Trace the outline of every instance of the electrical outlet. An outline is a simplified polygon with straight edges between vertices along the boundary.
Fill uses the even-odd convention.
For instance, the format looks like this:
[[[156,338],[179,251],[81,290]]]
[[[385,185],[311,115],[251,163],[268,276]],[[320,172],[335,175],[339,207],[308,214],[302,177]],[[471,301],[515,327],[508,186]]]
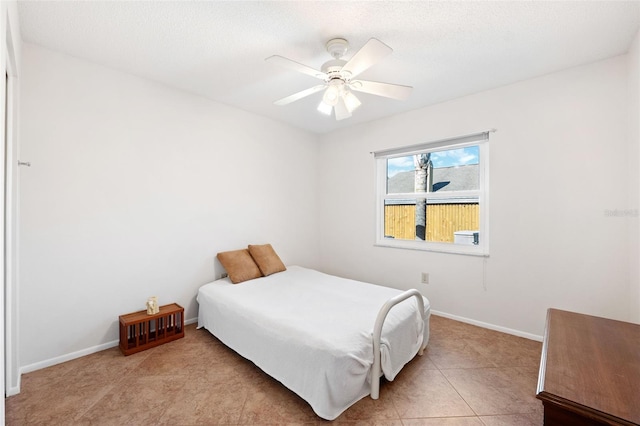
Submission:
[[[425,272],[422,272],[421,277],[421,283],[425,284],[429,284],[429,274]]]

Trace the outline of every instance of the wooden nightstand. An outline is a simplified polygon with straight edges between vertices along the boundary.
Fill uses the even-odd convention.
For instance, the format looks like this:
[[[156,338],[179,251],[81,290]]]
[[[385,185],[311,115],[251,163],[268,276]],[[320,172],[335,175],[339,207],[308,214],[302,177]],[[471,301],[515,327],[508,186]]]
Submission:
[[[119,316],[120,330],[120,342],[119,346],[124,355],[129,355],[147,349],[184,337],[184,309],[179,304],[175,303],[163,306],[160,306],[158,314],[148,315],[146,310]]]

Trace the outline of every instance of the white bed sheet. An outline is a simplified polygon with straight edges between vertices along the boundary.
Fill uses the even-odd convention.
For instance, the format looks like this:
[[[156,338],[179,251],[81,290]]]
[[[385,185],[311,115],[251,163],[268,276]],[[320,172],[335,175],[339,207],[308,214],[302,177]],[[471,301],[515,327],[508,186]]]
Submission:
[[[387,300],[401,293],[400,290],[340,278],[297,266],[289,266],[287,271],[233,285],[227,278],[200,287],[197,299],[199,307],[198,327],[204,327],[224,343],[306,400],[320,417],[330,420],[334,419],[355,402],[370,393],[371,369],[373,362],[373,347],[371,335],[378,312]],[[423,297],[427,320],[423,321],[418,309],[417,301],[412,297],[395,306],[388,314],[381,338],[382,370],[387,380],[393,380],[402,367],[415,356],[428,336],[429,302]]]

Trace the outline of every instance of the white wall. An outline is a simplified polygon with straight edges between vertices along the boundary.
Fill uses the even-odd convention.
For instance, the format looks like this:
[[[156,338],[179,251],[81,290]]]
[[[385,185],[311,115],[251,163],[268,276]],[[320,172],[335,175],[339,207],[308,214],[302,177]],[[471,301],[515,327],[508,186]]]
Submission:
[[[636,35],[628,54],[629,84],[628,89],[629,103],[628,107],[629,155],[630,184],[629,191],[629,209],[636,215],[629,218],[629,234],[632,240],[629,254],[630,264],[630,293],[629,301],[631,305],[631,320],[640,324],[640,230],[638,212],[640,205],[640,174],[638,165],[640,161],[640,30]]]
[[[630,278],[628,256],[630,241],[627,218],[607,217],[604,211],[627,208],[630,168],[638,168],[638,158],[628,162],[627,113],[627,56],[622,56],[552,74],[336,132],[321,138],[320,203],[323,207],[320,219],[321,229],[332,230],[321,235],[321,267],[329,272],[404,289],[417,286],[429,299],[434,310],[535,336],[542,335],[547,307],[553,307],[626,320],[631,315],[628,301]],[[374,162],[370,151],[425,142],[492,129],[498,129],[490,137],[490,257],[485,261],[478,257],[374,247]],[[421,271],[430,273],[430,285],[422,285],[419,280]]]
[[[214,279],[223,271],[215,259],[216,252],[270,242],[286,263],[318,267],[317,223],[318,137],[208,100],[25,43],[23,47],[22,122],[22,157],[33,165],[22,172],[21,207],[21,287],[20,324],[22,365],[26,371],[64,359],[68,354],[116,341],[118,315],[142,309],[148,296],[158,296],[160,304],[175,302],[185,306],[187,320],[197,317],[196,293],[199,286]]]

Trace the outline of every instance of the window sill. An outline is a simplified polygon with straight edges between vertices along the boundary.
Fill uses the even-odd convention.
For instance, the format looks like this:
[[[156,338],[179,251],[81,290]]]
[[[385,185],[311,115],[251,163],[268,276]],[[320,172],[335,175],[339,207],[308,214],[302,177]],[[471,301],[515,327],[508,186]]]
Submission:
[[[385,240],[376,242],[373,246],[392,248],[433,252],[442,253],[463,255],[483,257],[489,257],[489,252],[485,247],[481,246],[444,243],[427,243],[420,241],[398,240],[385,239]]]

